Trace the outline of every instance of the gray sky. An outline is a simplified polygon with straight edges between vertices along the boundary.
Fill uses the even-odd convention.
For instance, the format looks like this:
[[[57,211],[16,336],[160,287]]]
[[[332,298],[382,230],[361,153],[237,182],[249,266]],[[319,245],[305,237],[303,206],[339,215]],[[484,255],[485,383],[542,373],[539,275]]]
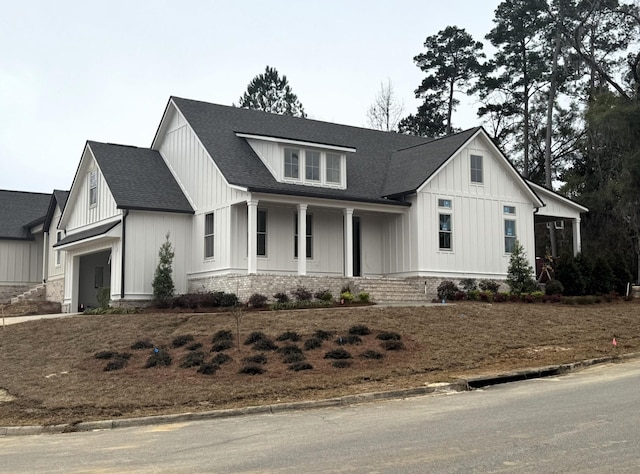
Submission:
[[[411,59],[422,51],[425,38],[452,24],[464,28],[480,41],[492,26],[493,13],[500,0],[387,0],[227,1],[163,0],[145,1],[0,0],[0,189],[47,192],[70,188],[86,139],[149,147],[170,95],[228,105],[238,101],[251,79],[270,65],[286,76],[310,118],[366,127],[366,113],[381,85],[389,77],[400,100],[404,103],[404,115],[415,112],[418,102],[413,93],[423,76]],[[479,124],[470,105],[453,116],[454,126],[468,128]]]

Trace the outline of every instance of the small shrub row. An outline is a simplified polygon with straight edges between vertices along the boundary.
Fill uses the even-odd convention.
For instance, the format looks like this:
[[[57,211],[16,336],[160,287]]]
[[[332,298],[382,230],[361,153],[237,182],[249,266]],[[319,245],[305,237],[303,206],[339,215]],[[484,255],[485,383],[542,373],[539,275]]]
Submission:
[[[232,307],[237,306],[239,303],[237,296],[233,293],[219,292],[191,293],[176,296],[167,301],[164,306],[172,308],[193,309],[201,308]]]

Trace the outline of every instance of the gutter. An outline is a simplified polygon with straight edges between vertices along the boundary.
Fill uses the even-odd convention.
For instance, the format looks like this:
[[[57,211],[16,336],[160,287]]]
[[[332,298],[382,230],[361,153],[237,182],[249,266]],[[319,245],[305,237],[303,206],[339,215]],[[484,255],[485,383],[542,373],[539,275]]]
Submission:
[[[121,243],[122,247],[121,256],[121,287],[120,298],[124,300],[125,292],[125,266],[126,244],[126,219],[129,213],[129,209],[125,209],[123,213],[122,222],[122,234]]]

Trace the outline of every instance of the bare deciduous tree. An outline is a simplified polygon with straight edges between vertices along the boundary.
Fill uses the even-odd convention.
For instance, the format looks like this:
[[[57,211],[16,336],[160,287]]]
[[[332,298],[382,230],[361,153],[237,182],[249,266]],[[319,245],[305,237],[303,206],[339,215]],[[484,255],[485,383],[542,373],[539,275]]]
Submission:
[[[370,107],[367,113],[368,125],[372,128],[385,131],[396,131],[403,112],[403,104],[398,102],[394,92],[393,85],[390,79],[387,79],[386,85],[383,81],[374,102]]]

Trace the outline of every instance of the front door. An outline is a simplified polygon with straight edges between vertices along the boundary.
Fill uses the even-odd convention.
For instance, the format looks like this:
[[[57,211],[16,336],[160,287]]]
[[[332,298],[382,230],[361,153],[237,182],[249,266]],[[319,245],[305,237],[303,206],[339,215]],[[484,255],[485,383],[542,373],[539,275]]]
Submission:
[[[360,218],[354,216],[353,219],[353,276],[357,277],[361,276],[361,231]]]

